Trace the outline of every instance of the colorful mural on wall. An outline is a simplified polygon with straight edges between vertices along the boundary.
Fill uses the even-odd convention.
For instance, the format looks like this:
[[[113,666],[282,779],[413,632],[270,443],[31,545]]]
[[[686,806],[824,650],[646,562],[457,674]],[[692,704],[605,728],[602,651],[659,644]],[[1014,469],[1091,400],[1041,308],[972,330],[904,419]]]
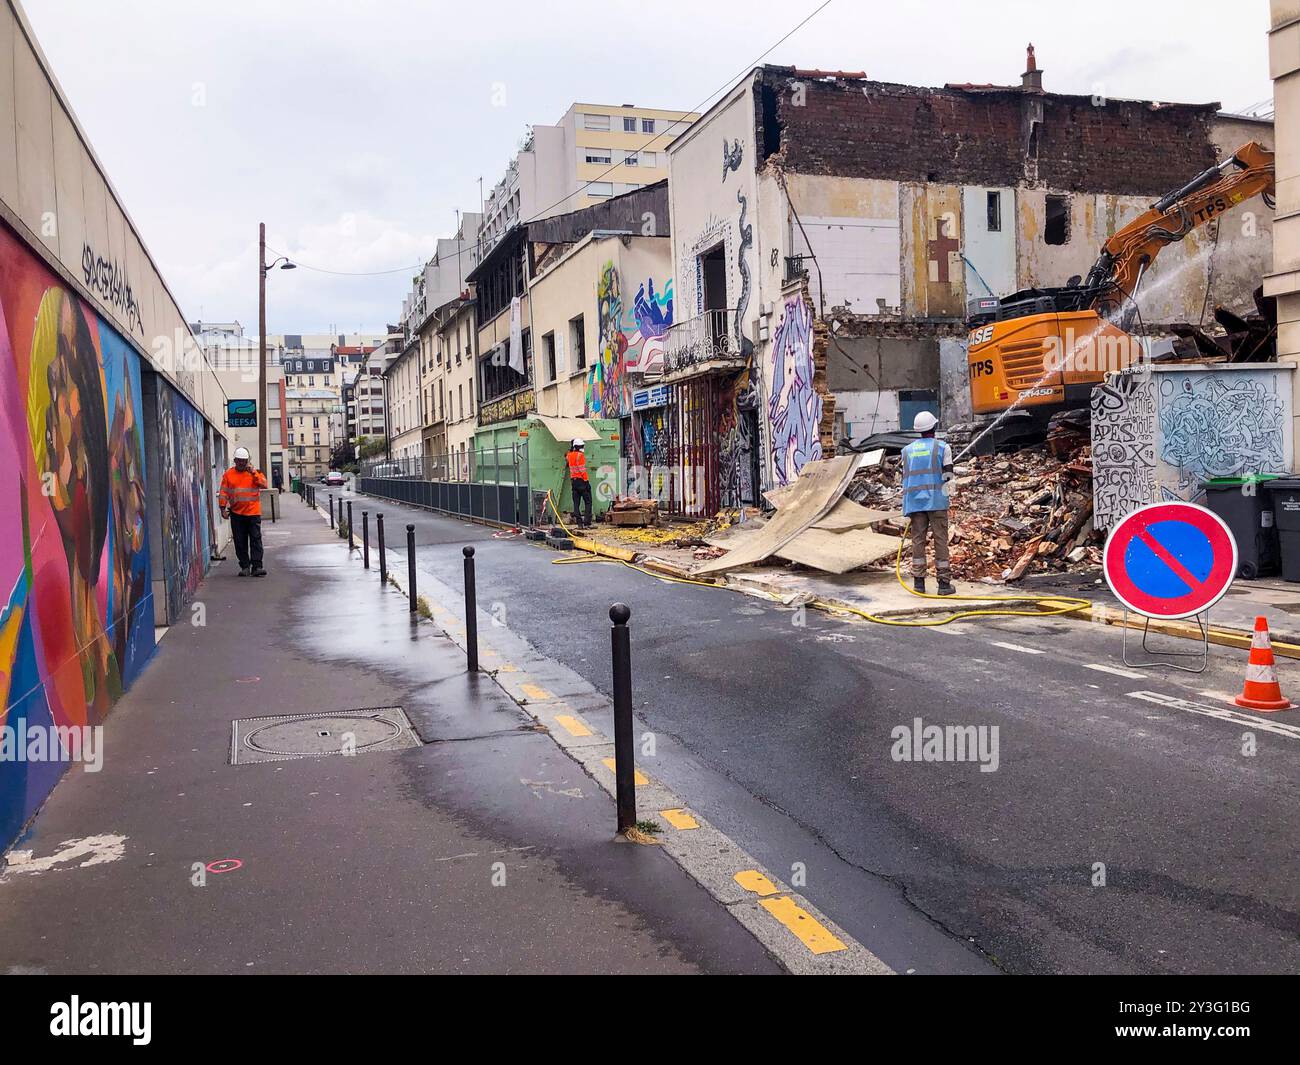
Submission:
[[[205,475],[204,452],[204,421],[195,409],[178,393],[164,384],[159,386],[158,417],[164,500],[162,520],[164,576],[168,599],[168,618],[174,621],[192,598],[204,575],[210,553],[208,479]]]
[[[612,261],[607,261],[601,271],[597,287],[599,345],[597,357],[588,371],[584,413],[590,417],[618,418],[630,413],[631,384],[628,374],[644,374],[663,370],[664,338],[673,320],[673,283],[669,278],[657,292],[653,277],[641,281],[630,309],[624,306],[619,272]]]
[[[1266,473],[1287,473],[1292,467],[1294,448],[1291,403],[1291,373],[1296,372],[1281,366],[1224,365],[1143,367],[1135,371],[1111,374],[1091,395],[1094,478],[1094,525],[1107,530],[1140,505],[1159,501],[1200,501],[1207,478]]]
[[[23,729],[96,725],[144,666],[154,646],[146,504],[146,473],[139,361],[133,350],[8,231],[0,227],[0,445],[6,456],[0,467],[0,724]],[[52,788],[67,763],[54,759],[44,761],[0,760],[0,848],[7,844]]]
[[[822,396],[814,389],[814,364],[812,350],[812,311],[800,290],[786,297],[771,349],[771,363],[769,375],[768,419],[776,483],[785,485],[795,480],[805,463],[822,457],[820,426],[823,410]]]

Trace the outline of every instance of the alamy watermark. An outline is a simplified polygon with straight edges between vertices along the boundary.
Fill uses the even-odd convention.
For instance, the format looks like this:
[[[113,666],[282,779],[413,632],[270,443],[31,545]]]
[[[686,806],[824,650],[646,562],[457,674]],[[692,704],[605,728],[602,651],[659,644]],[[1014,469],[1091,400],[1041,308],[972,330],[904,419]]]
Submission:
[[[86,772],[98,772],[103,766],[103,726],[62,726],[29,724],[25,718],[20,718],[17,723],[0,726],[0,764],[10,762],[44,763],[55,762],[81,762]]]
[[[979,762],[979,772],[995,772],[999,767],[999,725],[927,725],[918,717],[909,725],[898,725],[891,730],[891,758],[897,762]]]

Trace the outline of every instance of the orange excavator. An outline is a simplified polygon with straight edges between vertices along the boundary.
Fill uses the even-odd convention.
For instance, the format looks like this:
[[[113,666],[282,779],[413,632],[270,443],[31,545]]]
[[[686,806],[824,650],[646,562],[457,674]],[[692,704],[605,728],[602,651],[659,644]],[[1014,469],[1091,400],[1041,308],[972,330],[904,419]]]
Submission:
[[[1149,350],[1148,340],[1128,333],[1139,313],[1135,298],[1155,256],[1166,246],[1255,195],[1262,194],[1268,207],[1273,207],[1274,152],[1251,141],[1230,156],[1157,202],[1109,238],[1085,279],[1073,278],[1062,288],[1029,288],[1004,297],[973,299],[968,306],[968,364],[973,411],[980,420],[994,419],[998,424],[988,444],[994,446],[1041,436],[1054,412],[1087,405],[1093,386],[1102,381],[1105,373],[1144,360]]]

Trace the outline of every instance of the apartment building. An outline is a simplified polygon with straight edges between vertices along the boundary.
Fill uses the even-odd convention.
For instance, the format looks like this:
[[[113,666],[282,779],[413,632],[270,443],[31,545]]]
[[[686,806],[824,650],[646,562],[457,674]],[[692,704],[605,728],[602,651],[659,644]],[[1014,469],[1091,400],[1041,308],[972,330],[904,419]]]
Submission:
[[[431,392],[431,419],[436,426],[440,422],[448,461],[449,479],[468,480],[474,438],[477,427],[477,307],[475,290],[471,285],[466,295],[450,301],[438,309],[435,339],[435,365],[437,369],[430,383]],[[432,406],[436,400],[436,414]]]
[[[290,474],[316,480],[329,471],[332,448],[344,440],[345,424],[338,365],[332,355],[287,357],[283,360],[285,443]]]
[[[699,116],[695,113],[625,105],[574,103],[554,126],[534,125],[525,143],[487,197],[479,227],[479,247],[475,256],[476,265],[514,225],[527,221],[572,212],[592,204],[663,180],[667,175],[667,149]]]

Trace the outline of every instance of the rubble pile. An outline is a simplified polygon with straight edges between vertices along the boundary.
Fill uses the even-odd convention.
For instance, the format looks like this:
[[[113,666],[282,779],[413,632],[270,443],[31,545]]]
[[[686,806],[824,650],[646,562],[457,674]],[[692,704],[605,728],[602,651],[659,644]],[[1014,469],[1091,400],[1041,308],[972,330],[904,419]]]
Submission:
[[[1101,537],[1093,531],[1092,453],[1071,425],[1065,422],[1047,443],[1013,453],[971,457],[956,466],[950,492],[950,553],[953,576],[960,578],[1014,581],[1028,574],[1085,570],[1101,564]],[[845,495],[866,506],[902,508],[900,459],[896,454],[858,472]],[[886,527],[881,531],[902,531]]]

